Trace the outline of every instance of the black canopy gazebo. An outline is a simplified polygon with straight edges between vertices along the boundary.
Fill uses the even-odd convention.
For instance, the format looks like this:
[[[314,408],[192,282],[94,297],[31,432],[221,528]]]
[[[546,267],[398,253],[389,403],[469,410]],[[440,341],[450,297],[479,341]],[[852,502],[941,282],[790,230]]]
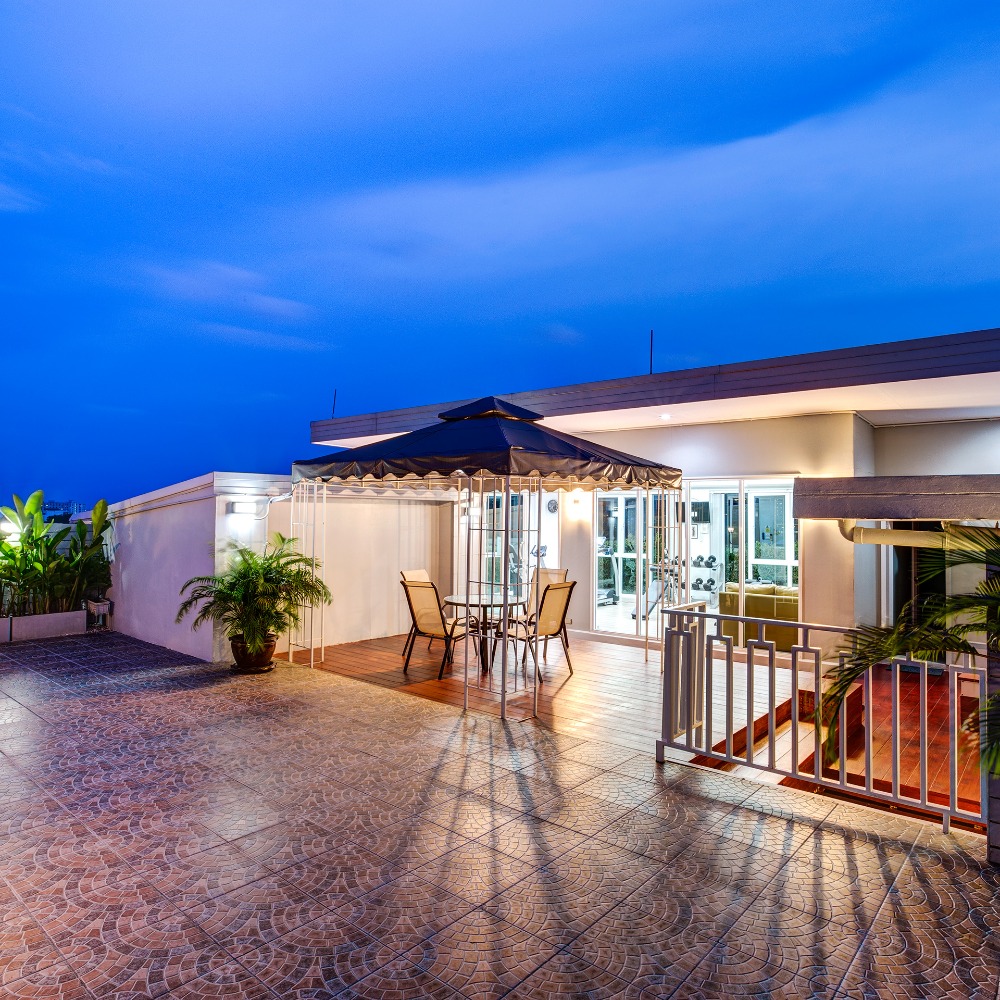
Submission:
[[[325,523],[327,500],[339,494],[388,495],[429,490],[458,504],[461,582],[464,586],[466,616],[479,612],[477,597],[485,587],[498,589],[496,632],[502,647],[500,681],[491,672],[485,682],[498,687],[503,717],[509,691],[507,630],[518,608],[522,609],[529,576],[541,568],[540,530],[543,492],[585,490],[645,490],[654,511],[651,561],[659,564],[660,579],[665,581],[668,555],[680,553],[680,470],[544,427],[541,415],[496,397],[486,397],[441,413],[438,423],[395,437],[293,464],[293,524],[306,525],[304,547],[315,549],[321,523]],[[307,615],[302,647],[308,644],[312,664],[317,630],[312,613]],[[465,644],[465,701],[468,705],[470,643]],[[537,704],[537,686],[532,675],[533,711]],[[517,669],[513,673],[513,690],[518,691]],[[319,639],[322,648],[324,629],[320,620]],[[476,684],[485,683],[477,671]]]

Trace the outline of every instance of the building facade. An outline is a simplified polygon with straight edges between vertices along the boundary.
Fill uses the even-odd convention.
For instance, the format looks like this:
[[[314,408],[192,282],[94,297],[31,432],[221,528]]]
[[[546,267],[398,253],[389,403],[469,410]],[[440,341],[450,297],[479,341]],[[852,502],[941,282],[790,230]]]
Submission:
[[[1000,475],[1000,330],[984,331],[508,394],[504,398],[543,414],[549,426],[683,469],[686,549],[683,596],[727,613],[844,625],[888,621],[914,586],[911,561],[893,547],[853,543],[833,516],[796,521],[792,512],[797,479]],[[649,516],[642,495],[584,493],[551,497],[558,521],[549,541],[548,564],[564,566],[578,583],[572,611],[574,629],[596,635],[635,636],[641,631],[649,584]],[[450,401],[414,408],[315,421],[310,429],[313,444],[349,447],[412,430],[432,422],[440,411],[465,401]],[[863,523],[874,525],[896,520],[888,511]]]

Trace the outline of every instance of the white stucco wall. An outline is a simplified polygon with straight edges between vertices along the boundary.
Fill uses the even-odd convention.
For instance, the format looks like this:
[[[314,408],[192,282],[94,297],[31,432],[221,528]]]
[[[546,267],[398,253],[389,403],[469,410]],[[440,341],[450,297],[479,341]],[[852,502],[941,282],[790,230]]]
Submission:
[[[388,498],[337,497],[328,501],[324,575],[333,596],[332,605],[324,612],[326,646],[406,633],[411,622],[400,580],[401,569],[426,569],[444,599],[452,588],[455,504],[444,501],[395,500]]]
[[[560,543],[559,547],[560,567],[568,570],[567,579],[578,582],[571,599],[568,616],[572,621],[571,628],[586,631],[593,630],[593,600],[595,567],[593,553],[593,525],[595,509],[595,494],[581,490],[564,493],[560,505]]]
[[[231,542],[260,549],[276,529],[288,534],[289,503],[267,504],[267,498],[277,496],[291,488],[289,477],[232,473],[212,473],[111,505],[115,549],[110,596],[115,601],[114,628],[118,631],[205,660],[229,659],[228,644],[220,630],[207,623],[195,632],[190,614],[180,624],[173,621],[181,600],[179,592],[186,580],[220,571],[225,566]],[[233,500],[256,500],[256,514],[229,514],[226,506]]]
[[[840,476],[854,474],[855,435],[855,415],[844,413],[671,427],[668,421],[660,428],[614,431],[581,435],[631,453],[681,468],[686,478],[777,475]]]
[[[854,567],[854,623],[876,625],[879,620],[879,550],[877,546],[857,545],[853,547]],[[854,476],[871,476],[875,474],[875,430],[871,424],[856,415],[853,421],[854,445]],[[831,538],[831,544],[837,540]],[[849,544],[841,539],[842,544]]]
[[[114,522],[116,552],[112,570],[113,585],[110,594],[115,603],[114,627],[117,631],[190,655],[209,660],[214,656],[213,631],[209,625],[196,632],[191,629],[190,619],[179,625],[173,621],[180,603],[179,589],[191,577],[212,574],[216,568],[216,500],[210,497],[137,512],[116,514]]]
[[[914,424],[877,428],[874,433],[876,474],[882,476],[905,475],[1000,474],[1000,421],[984,420],[931,424]]]
[[[871,475],[874,467],[875,443],[872,427],[852,413],[837,413],[762,420],[589,433],[581,435],[621,450],[681,468],[686,479],[725,477],[783,476],[838,476]],[[857,554],[853,545],[841,537],[835,524],[811,521],[800,523],[800,574],[802,594],[801,616],[805,620],[825,624],[850,625],[874,612],[876,572],[872,553]],[[560,561],[571,569],[570,578],[579,580],[579,599],[575,594],[573,612],[576,628],[591,630],[593,573],[592,534],[593,500],[588,497],[588,518],[569,524],[563,507]]]

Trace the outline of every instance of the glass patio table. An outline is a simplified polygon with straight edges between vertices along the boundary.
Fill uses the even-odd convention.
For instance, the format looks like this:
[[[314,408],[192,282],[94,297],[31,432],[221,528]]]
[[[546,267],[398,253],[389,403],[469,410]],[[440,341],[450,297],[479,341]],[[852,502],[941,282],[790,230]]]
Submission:
[[[484,673],[490,668],[490,649],[489,640],[495,633],[495,627],[500,621],[493,615],[494,609],[502,609],[505,599],[505,593],[503,587],[473,587],[468,594],[468,605],[471,614],[477,608],[478,636],[481,668]],[[511,588],[506,591],[506,599],[508,607],[523,607],[528,601],[528,587]],[[467,605],[467,596],[463,593],[448,595],[443,599],[444,605],[464,609]]]

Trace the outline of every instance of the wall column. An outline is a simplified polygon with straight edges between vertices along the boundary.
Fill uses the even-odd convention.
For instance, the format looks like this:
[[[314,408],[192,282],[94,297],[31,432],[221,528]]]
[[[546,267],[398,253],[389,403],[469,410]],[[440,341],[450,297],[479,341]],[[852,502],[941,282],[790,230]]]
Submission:
[[[991,864],[1000,866],[1000,777],[991,776],[988,780],[987,829],[987,859]],[[1000,651],[988,647],[987,656],[987,692],[989,698],[1000,696]],[[986,578],[990,581],[1000,577],[1000,567],[988,563],[986,567]],[[996,710],[990,713],[990,721],[995,724],[1000,718],[1000,711]],[[994,635],[1000,627],[1000,623],[995,618],[990,624]]]
[[[987,859],[991,864],[1000,866],[1000,778],[991,775],[988,782],[987,843]],[[988,692],[991,697],[1000,695],[1000,656],[990,655],[988,659]],[[994,711],[991,715],[995,719],[1000,713]]]

